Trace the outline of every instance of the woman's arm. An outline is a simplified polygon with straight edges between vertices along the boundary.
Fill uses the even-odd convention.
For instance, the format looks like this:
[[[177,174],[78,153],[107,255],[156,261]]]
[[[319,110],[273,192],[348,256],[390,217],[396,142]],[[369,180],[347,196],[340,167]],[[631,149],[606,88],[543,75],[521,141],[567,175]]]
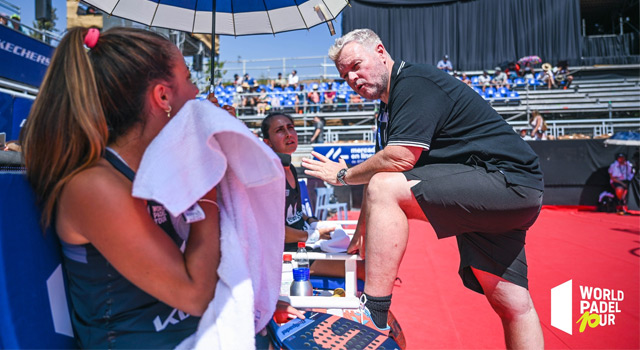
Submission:
[[[538,116],[536,117],[535,118],[535,125],[531,133],[531,137],[535,137],[537,131],[542,127],[543,123],[542,117]]]
[[[151,218],[147,210],[146,201],[131,197],[131,182],[111,169],[105,170],[108,164],[86,170],[77,175],[66,185],[58,203],[57,226],[60,238],[72,244],[91,243],[126,278],[141,289],[172,307],[196,316],[202,315],[213,297],[218,278],[216,271],[220,261],[220,238],[219,215],[217,206],[210,203],[200,204],[207,218],[192,224],[184,255],[172,240]],[[212,189],[204,198],[216,201],[216,190]]]

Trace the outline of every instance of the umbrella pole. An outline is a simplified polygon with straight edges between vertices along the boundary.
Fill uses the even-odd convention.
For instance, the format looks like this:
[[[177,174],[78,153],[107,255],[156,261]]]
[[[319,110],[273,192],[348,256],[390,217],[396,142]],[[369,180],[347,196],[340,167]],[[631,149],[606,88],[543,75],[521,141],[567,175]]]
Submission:
[[[211,59],[211,64],[212,64],[210,72],[211,72],[210,83],[210,93],[213,93],[214,89],[215,71],[219,59],[215,52],[215,38],[216,16],[216,0],[212,0],[212,12],[211,10],[212,16],[212,36]]]

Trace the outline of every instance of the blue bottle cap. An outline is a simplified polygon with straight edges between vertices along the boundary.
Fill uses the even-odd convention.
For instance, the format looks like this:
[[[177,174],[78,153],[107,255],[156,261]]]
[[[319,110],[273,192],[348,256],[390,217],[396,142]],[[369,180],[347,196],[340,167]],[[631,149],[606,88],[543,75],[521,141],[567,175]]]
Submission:
[[[293,271],[293,275],[294,281],[305,281],[310,279],[310,272],[309,268],[294,268]]]

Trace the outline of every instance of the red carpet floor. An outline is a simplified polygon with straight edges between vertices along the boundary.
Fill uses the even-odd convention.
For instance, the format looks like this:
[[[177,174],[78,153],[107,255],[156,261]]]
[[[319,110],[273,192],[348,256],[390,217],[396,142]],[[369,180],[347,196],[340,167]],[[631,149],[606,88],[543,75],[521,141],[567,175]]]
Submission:
[[[527,234],[527,254],[529,269],[530,292],[542,324],[546,349],[640,349],[640,217],[583,211],[567,208],[544,207],[536,223]],[[397,283],[391,308],[403,328],[409,349],[477,349],[504,348],[503,333],[500,321],[483,296],[464,288],[457,274],[459,259],[455,238],[437,240],[434,231],[428,223],[411,220],[409,245],[399,272],[402,283]],[[613,325],[586,327],[583,332],[579,331],[580,286],[596,287],[623,291],[624,297],[618,304]],[[571,280],[573,285],[572,336],[551,326],[551,288]]]

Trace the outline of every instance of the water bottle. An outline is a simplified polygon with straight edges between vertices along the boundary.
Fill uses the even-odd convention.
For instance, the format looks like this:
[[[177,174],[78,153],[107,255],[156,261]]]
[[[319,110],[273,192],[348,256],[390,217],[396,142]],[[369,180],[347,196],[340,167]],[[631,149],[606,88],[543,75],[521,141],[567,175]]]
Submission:
[[[293,281],[290,288],[290,296],[313,296],[313,287],[309,279],[309,268],[294,268],[293,271]]]
[[[293,273],[292,254],[284,254],[283,257],[282,274],[280,294],[282,296],[288,296],[290,292],[290,288],[293,281]]]
[[[309,260],[308,255],[306,249],[306,243],[304,242],[298,242],[298,248],[296,254],[296,259],[297,267],[300,268],[309,268]]]

